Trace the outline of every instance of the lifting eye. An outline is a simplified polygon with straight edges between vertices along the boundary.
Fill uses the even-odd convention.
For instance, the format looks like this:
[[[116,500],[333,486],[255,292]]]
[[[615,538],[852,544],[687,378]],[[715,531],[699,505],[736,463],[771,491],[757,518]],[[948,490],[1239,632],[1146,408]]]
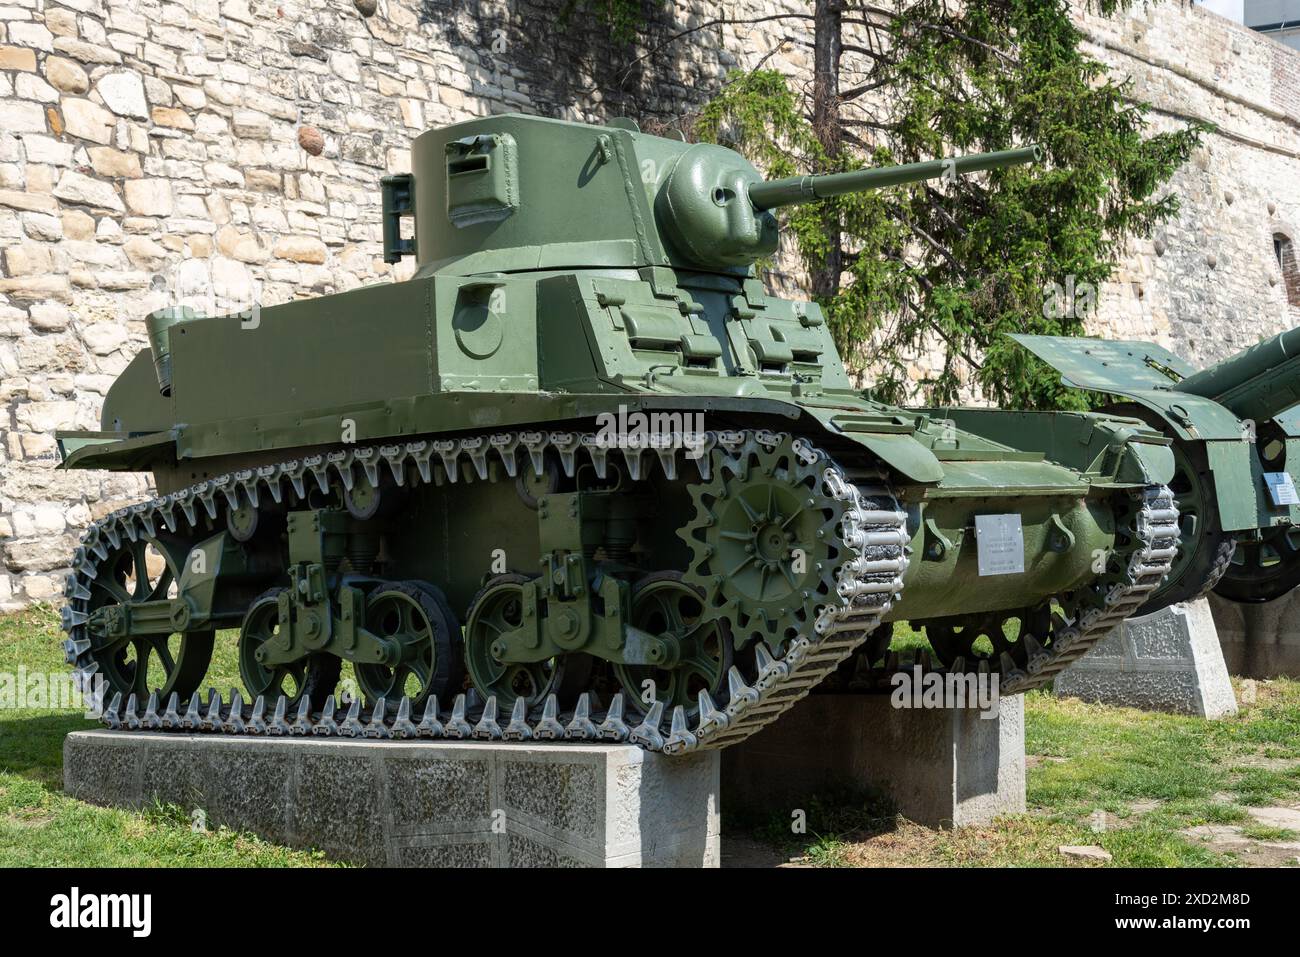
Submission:
[[[712,197],[714,203],[718,206],[725,206],[735,198],[735,191],[724,187],[718,187],[713,190]]]

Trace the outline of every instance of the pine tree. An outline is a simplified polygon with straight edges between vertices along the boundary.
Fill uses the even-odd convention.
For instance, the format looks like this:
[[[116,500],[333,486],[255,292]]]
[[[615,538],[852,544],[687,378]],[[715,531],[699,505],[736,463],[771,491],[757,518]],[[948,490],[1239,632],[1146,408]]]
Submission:
[[[939,342],[944,360],[938,374],[920,384],[927,400],[946,404],[956,399],[967,377],[989,400],[1026,408],[1079,408],[1088,398],[1061,386],[1057,376],[1005,337],[1007,331],[1076,336],[1084,331],[1084,312],[1058,300],[1057,289],[1093,290],[1110,277],[1129,237],[1144,236],[1177,211],[1177,198],[1164,187],[1199,143],[1205,127],[1193,125],[1150,135],[1147,105],[1133,100],[1129,82],[1110,77],[1102,63],[1084,53],[1068,0],[906,0],[893,9],[847,0],[815,0],[814,79],[811,90],[798,93],[784,76],[767,68],[733,75],[697,118],[695,136],[736,146],[771,176],[827,172],[1041,144],[1044,163],[840,198],[795,208],[786,215],[815,298],[823,305],[837,342],[850,362],[870,369],[878,397],[892,401],[914,397],[909,361]],[[1092,8],[1108,16],[1123,11],[1129,0],[1092,0]],[[869,64],[860,76],[844,70],[845,53]]]

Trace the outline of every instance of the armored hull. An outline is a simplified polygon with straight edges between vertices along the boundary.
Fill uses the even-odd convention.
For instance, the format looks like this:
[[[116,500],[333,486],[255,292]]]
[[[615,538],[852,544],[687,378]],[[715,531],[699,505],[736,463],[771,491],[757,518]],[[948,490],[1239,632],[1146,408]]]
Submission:
[[[924,627],[942,668],[998,675],[1003,694],[1041,685],[1144,602],[1171,568],[1178,532],[1170,440],[1128,416],[969,410],[941,415],[886,407],[850,384],[817,304],[768,297],[751,265],[776,247],[775,205],[955,171],[960,176],[1032,159],[1033,150],[766,184],[738,153],[610,128],[507,115],[431,131],[415,141],[413,174],[384,180],[387,257],[417,256],[414,279],[217,318],[176,309],[150,317],[151,351],[136,358],[107,395],[101,432],[60,435],[66,466],[152,472],[159,497],[112,514],[90,528],[74,558],[64,618],[67,656],[84,682],[104,678],[110,724],[283,734],[630,740],[671,754],[726,745],[754,733],[824,681],[867,691],[888,687],[892,621]],[[238,640],[243,689],[229,699],[200,694],[215,640]],[[343,708],[333,695],[346,662],[361,692]]]

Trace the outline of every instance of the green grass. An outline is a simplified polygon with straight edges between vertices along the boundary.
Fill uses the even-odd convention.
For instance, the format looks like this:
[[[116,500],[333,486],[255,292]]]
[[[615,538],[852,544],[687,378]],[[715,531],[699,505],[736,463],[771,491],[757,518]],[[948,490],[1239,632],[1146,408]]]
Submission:
[[[1026,695],[1026,751],[1031,757],[1027,782],[1028,814],[1001,819],[991,826],[939,832],[915,826],[856,797],[837,807],[835,795],[823,800],[804,837],[790,835],[788,821],[773,821],[755,831],[755,835],[818,866],[861,866],[904,862],[953,866],[1061,866],[1060,845],[1097,845],[1113,855],[1109,866],[1146,867],[1232,866],[1239,860],[1181,832],[1200,825],[1236,825],[1243,837],[1258,841],[1290,840],[1289,832],[1253,821],[1246,807],[1300,802],[1300,681],[1279,679],[1259,685],[1259,701],[1233,718],[1216,721],[1060,700],[1044,690]],[[923,636],[903,626],[896,628],[892,648],[899,652],[926,648]]]
[[[923,651],[933,651],[923,629],[919,630],[912,627],[909,622],[895,622],[890,645],[890,650],[898,653],[902,661],[914,660]],[[1014,641],[1018,638],[1020,626],[1018,620],[1012,618],[1003,623],[1003,631],[1008,640]],[[987,655],[992,653],[992,644],[986,637],[980,637],[973,644],[974,649],[979,653]]]
[[[1282,841],[1294,841],[1297,835],[1293,830],[1257,823],[1249,823],[1242,828],[1243,836],[1259,841],[1275,842]]]
[[[1031,805],[1053,807],[1065,812],[1101,808],[1117,814],[1138,800],[1169,801],[1207,796],[1226,784],[1226,775],[1212,760],[1204,722],[1154,713],[1084,704],[1076,701],[1060,702],[1041,692],[1026,699],[1035,720],[1026,722],[1026,753],[1066,760],[1045,762],[1030,779],[1027,796]]]
[[[902,863],[959,866],[1057,866],[1063,862],[1056,848],[1063,844],[1096,844],[1111,852],[1114,866],[1152,867],[1233,864],[1236,860],[1180,833],[1197,825],[1234,825],[1255,841],[1292,840],[1290,832],[1258,823],[1246,812],[1248,807],[1300,801],[1300,682],[1281,679],[1259,685],[1257,703],[1230,719],[1217,722],[1060,700],[1043,691],[1026,695],[1026,749],[1035,759],[1028,770],[1028,812],[984,827],[938,832],[902,821],[882,795],[842,788],[810,801],[804,834],[792,835],[789,820],[743,823],[755,835],[819,866],[853,866]],[[75,710],[0,710],[0,866],[65,865],[144,866],[320,866],[327,863],[320,854],[286,849],[234,831],[193,832],[188,809],[168,806],[132,811],[99,808],[67,797],[61,790],[63,737],[71,730],[96,726]],[[65,673],[56,614],[47,607],[0,617],[0,673]],[[226,693],[239,683],[233,633],[221,633],[208,682]],[[925,637],[904,625],[895,629],[893,647],[901,652],[925,649]],[[1096,812],[1106,812],[1106,829],[1093,831]]]
[[[67,797],[62,791],[62,743],[67,732],[99,726],[84,719],[79,710],[0,709],[0,867],[31,866],[212,866],[216,867],[319,866],[328,864],[321,854],[288,849],[231,830],[194,831],[187,808],[160,805],[140,812],[96,807]],[[57,616],[50,608],[36,608],[0,618],[0,673],[65,674]],[[238,683],[232,641],[222,641],[213,666],[215,682],[223,689]]]
[[[906,622],[897,622],[894,626],[889,650],[898,652],[901,658],[913,656],[921,651],[930,651],[930,646],[923,632],[915,630]]]
[[[1251,821],[1244,807],[1300,799],[1300,764],[1284,767],[1253,767],[1254,761],[1300,758],[1296,722],[1300,720],[1300,682],[1280,679],[1264,685],[1259,703],[1228,719],[1217,721],[1061,700],[1041,691],[1026,697],[1026,751],[1046,758],[1028,773],[1027,801],[1034,814],[1066,824],[1082,820],[1100,809],[1119,817],[1118,824],[1090,839],[1115,855],[1115,865],[1139,866],[1232,862],[1179,832],[1200,825],[1243,825],[1247,838],[1265,832]]]
[[[1068,812],[1084,807],[1118,811],[1137,800],[1167,802],[1162,812],[1169,824],[1205,812],[1205,802],[1217,794],[1227,797],[1214,803],[1252,806],[1300,799],[1300,681],[1278,679],[1267,684],[1258,704],[1242,710],[1237,717],[1213,722],[1192,718],[1058,700],[1042,692],[1027,696],[1026,752],[1066,760],[1045,762],[1030,776],[1028,798],[1031,804]],[[1277,762],[1280,766],[1258,766],[1259,761]]]

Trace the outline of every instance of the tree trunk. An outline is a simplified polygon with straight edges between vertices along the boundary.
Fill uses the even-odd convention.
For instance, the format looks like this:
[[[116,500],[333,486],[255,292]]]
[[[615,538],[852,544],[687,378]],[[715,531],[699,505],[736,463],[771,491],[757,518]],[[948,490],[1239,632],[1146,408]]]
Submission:
[[[839,155],[842,145],[839,103],[839,73],[842,37],[842,22],[845,0],[816,0],[814,14],[814,48],[813,129],[827,155],[833,158]],[[824,225],[829,244],[828,252],[821,264],[813,269],[810,278],[813,295],[820,299],[831,298],[838,293],[843,262],[839,218],[832,215],[827,217]]]

